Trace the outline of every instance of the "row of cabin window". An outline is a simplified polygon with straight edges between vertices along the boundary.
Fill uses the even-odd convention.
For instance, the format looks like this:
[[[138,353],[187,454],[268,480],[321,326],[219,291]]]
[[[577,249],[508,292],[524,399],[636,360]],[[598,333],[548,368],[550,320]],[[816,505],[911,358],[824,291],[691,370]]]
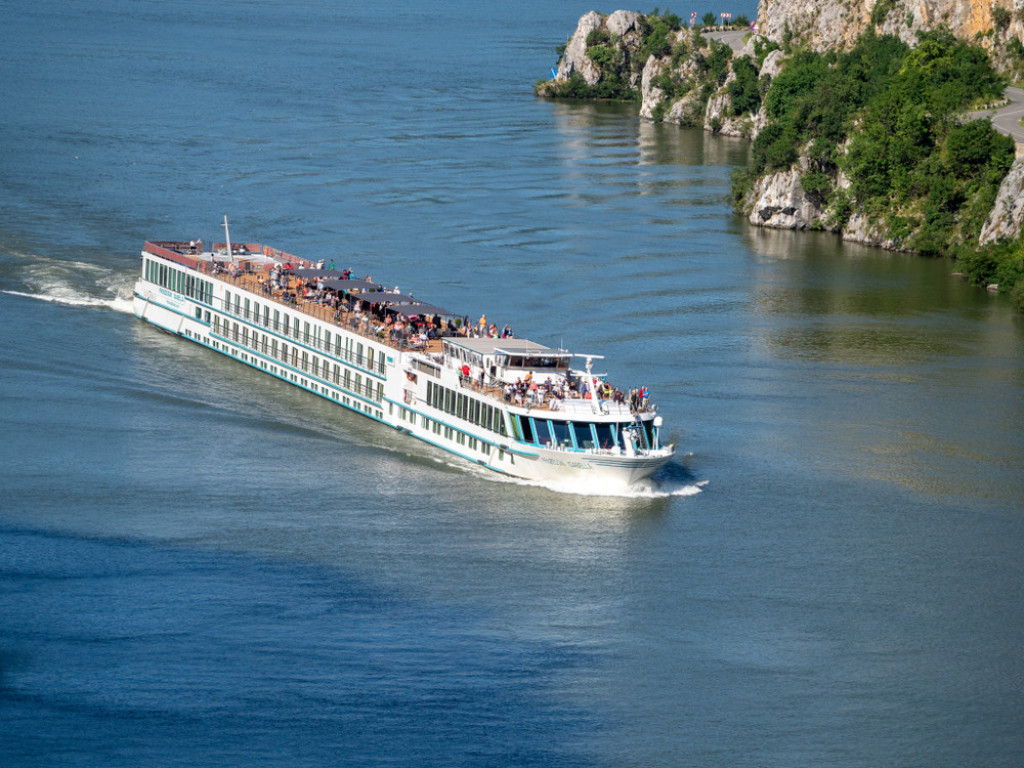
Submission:
[[[501,435],[507,435],[507,429],[501,410],[480,400],[428,381],[427,386],[427,401],[431,406],[450,414],[458,417]]]
[[[348,362],[383,375],[385,368],[385,357],[382,350],[377,350],[372,346],[357,342],[353,345],[351,337],[324,329],[317,324],[291,317],[289,313],[247,297],[227,291],[225,295],[223,310],[227,312],[308,344]]]
[[[478,450],[485,455],[491,455],[491,444],[441,423],[424,415],[420,415],[420,423],[423,428],[430,430],[435,434],[439,436],[443,434],[445,438],[450,440],[454,439],[459,445],[465,446],[474,451]],[[400,407],[399,418],[412,424],[416,424],[416,413],[410,409]]]
[[[146,280],[185,296],[211,305],[213,301],[213,284],[187,271],[178,269],[153,259],[145,259],[145,272]]]
[[[213,331],[241,345],[270,357],[274,358],[314,376],[331,382],[358,395],[380,402],[383,398],[383,384],[371,378],[332,361],[320,357],[296,346],[281,342],[277,338],[268,336],[249,329],[247,325],[226,320],[222,322],[220,316],[213,316]]]

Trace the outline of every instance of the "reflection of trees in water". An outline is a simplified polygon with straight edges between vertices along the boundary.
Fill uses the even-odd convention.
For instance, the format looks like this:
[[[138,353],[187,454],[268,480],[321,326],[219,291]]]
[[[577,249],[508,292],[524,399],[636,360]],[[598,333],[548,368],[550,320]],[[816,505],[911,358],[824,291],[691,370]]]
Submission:
[[[599,141],[592,146],[607,147],[610,141],[628,142],[638,150],[634,162],[646,165],[716,166],[745,166],[748,160],[750,141],[719,136],[698,128],[684,128],[669,124],[649,122],[640,118],[638,107],[635,103],[579,101],[555,101],[552,105],[558,136],[573,142],[573,147],[581,151],[588,147],[587,138]]]
[[[936,323],[938,313],[988,311],[994,307],[991,298],[951,275],[951,263],[844,242],[833,234],[763,229],[749,226],[743,240],[758,260],[752,285],[752,312],[763,321],[758,332],[767,350],[780,357],[831,361],[863,365],[910,364],[953,354],[975,343],[968,335],[968,326],[958,314]]]

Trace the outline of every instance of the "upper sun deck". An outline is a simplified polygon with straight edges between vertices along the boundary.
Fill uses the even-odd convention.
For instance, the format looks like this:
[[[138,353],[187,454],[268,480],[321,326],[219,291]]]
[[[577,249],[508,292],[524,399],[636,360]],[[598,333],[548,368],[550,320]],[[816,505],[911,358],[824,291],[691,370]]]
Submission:
[[[343,273],[317,268],[312,262],[257,243],[227,244],[217,243],[207,252],[199,241],[148,241],[145,252],[173,261],[271,302],[279,304],[367,338],[402,353],[420,353],[432,363],[457,371],[460,385],[515,406],[572,412],[583,410],[609,414],[654,411],[654,407],[634,389],[628,395],[607,383],[603,374],[590,374],[590,361],[601,356],[585,356],[514,337],[475,336],[463,317],[364,280],[340,279]],[[587,371],[571,369],[572,357],[586,357]]]

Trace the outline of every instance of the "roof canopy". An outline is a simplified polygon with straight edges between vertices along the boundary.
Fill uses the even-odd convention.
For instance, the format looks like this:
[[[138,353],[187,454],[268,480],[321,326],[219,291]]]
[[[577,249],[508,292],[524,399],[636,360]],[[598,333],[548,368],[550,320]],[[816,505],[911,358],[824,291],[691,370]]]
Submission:
[[[571,357],[572,353],[566,350],[551,348],[525,339],[513,338],[472,338],[454,337],[445,339],[446,343],[463,347],[474,352],[485,355],[501,355],[554,358]]]
[[[323,277],[334,278],[341,278],[341,273],[336,270],[322,269],[297,268],[290,271],[303,278],[319,278]]]
[[[396,293],[380,292],[359,292],[349,290],[350,295],[356,299],[374,304],[394,304],[413,303],[414,301],[411,296]]]
[[[324,286],[331,289],[345,291],[350,293],[367,292],[373,291],[377,288],[377,284],[363,280],[356,280],[328,279],[324,281]]]
[[[419,315],[431,315],[452,316],[452,313],[445,309],[433,305],[420,303],[398,303],[388,306],[388,311],[393,311],[408,317]]]

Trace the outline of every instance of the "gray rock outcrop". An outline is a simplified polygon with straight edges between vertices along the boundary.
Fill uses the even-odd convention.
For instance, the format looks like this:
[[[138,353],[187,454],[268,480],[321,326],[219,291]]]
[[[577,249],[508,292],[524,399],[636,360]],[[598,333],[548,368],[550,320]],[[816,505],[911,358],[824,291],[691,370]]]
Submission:
[[[748,218],[751,223],[758,226],[786,229],[807,229],[820,222],[823,212],[821,208],[807,196],[800,181],[803,168],[796,167],[767,175],[758,179],[748,198],[754,202]]]
[[[600,79],[601,73],[599,68],[586,54],[587,48],[586,41],[590,33],[601,28],[603,20],[601,15],[595,11],[591,11],[580,18],[576,29],[567,45],[557,69],[556,80],[567,80],[575,72],[579,72],[589,86],[595,85]]]
[[[982,229],[979,240],[982,245],[989,243],[1004,237],[1011,238],[1018,236],[1024,225],[1024,158],[1018,158],[1001,184],[994,206]]]

